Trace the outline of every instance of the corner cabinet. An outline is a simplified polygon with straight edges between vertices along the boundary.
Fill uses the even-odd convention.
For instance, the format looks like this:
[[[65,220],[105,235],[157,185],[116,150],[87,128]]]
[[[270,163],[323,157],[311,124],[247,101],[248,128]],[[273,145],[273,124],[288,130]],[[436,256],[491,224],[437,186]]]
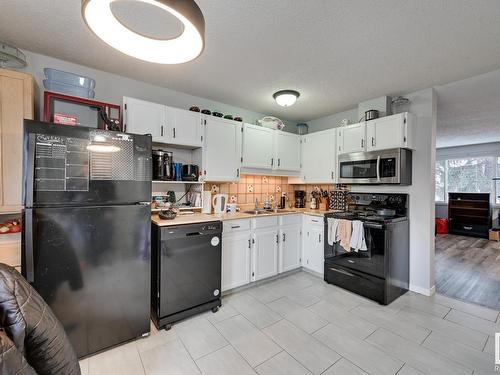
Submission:
[[[19,213],[22,208],[22,184],[23,136],[23,119],[33,119],[34,113],[34,81],[32,76],[27,74],[0,68],[0,185],[0,213]]]
[[[203,132],[202,121],[200,113],[185,110],[129,97],[123,97],[124,121],[124,131],[135,134],[151,134],[153,142],[197,148],[202,146],[203,140],[202,136]]]
[[[274,140],[273,136],[274,130],[260,126],[244,123],[243,128],[242,165],[242,167],[265,169],[271,170],[273,168],[274,150]]]
[[[212,117],[214,116],[207,116],[203,119],[204,127],[203,168],[204,179],[208,181],[228,182],[238,181],[240,176],[241,154],[241,144],[242,124],[238,122]]]
[[[366,126],[364,122],[345,126],[346,127],[337,128],[337,140],[338,154],[340,154],[366,151]]]
[[[295,134],[281,131],[274,131],[275,156],[274,165],[274,170],[296,171],[300,171],[300,136]]]
[[[336,183],[336,128],[308,134],[302,137],[301,151],[302,157],[302,181],[306,183]]]

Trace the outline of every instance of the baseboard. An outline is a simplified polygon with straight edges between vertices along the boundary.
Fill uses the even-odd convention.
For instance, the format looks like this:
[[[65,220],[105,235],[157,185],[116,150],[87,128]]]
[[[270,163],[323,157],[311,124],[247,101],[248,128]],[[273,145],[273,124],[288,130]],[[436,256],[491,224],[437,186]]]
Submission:
[[[422,288],[422,287],[410,284],[409,289],[411,291],[427,296],[431,296],[435,294],[435,285],[434,285],[430,288]]]

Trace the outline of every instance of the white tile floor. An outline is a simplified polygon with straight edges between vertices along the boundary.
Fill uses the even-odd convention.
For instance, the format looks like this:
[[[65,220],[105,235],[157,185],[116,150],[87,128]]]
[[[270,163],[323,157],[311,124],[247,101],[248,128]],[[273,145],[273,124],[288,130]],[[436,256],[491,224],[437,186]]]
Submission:
[[[423,374],[439,375],[452,374],[499,374],[494,369],[494,332],[500,332],[499,312],[483,307],[469,304],[442,296],[425,297],[414,293],[409,293],[385,307],[336,287],[325,283],[319,278],[302,271],[274,281],[224,297],[223,306],[217,313],[208,312],[175,324],[170,331],[157,331],[153,328],[150,336],[121,346],[81,361],[82,374],[100,374],[237,375],[255,374],[264,375],[291,375],[314,374],[336,375],[363,374],[400,375]]]

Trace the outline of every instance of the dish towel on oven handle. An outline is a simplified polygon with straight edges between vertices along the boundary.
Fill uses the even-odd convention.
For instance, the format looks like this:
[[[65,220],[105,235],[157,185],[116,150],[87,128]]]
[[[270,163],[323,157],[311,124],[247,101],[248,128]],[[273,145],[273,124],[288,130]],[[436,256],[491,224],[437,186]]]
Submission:
[[[364,231],[363,222],[362,222],[358,220],[354,220],[353,222],[352,220],[352,233],[350,242],[350,246],[354,251],[358,252],[359,250],[364,251],[368,250],[367,249],[366,243],[364,235]]]
[[[329,246],[333,246],[333,244],[338,242],[340,240],[339,229],[339,225],[340,219],[332,218],[328,218],[327,221],[328,232],[328,236],[327,240]]]
[[[351,251],[350,247],[351,235],[351,221],[349,220],[341,219],[339,223],[339,229],[338,231],[340,240],[340,244],[344,249],[345,251],[349,252]]]

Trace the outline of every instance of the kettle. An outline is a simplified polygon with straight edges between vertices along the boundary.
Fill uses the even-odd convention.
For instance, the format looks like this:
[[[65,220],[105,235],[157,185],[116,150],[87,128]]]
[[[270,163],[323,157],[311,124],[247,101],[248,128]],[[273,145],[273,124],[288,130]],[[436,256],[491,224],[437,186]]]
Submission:
[[[212,205],[214,209],[214,213],[217,214],[221,214],[226,212],[227,205],[228,199],[228,195],[226,194],[217,194],[213,196],[212,201]]]

